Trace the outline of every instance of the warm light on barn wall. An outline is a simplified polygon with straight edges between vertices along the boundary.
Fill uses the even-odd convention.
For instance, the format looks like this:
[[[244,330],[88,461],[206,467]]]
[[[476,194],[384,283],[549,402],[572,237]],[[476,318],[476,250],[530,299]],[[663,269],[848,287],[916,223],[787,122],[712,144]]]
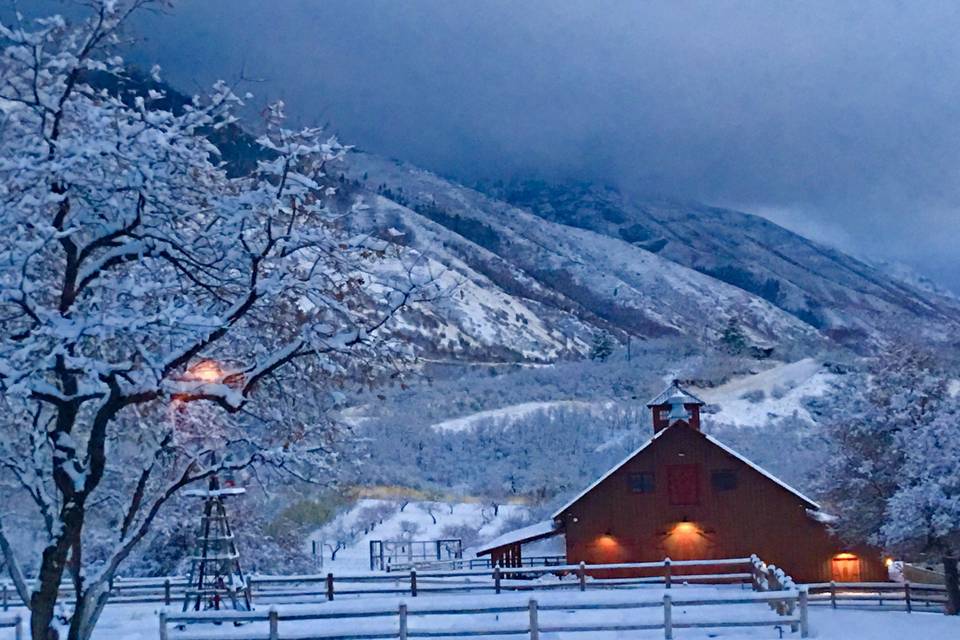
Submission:
[[[691,522],[685,520],[675,524],[671,531],[671,534],[682,535],[691,535],[699,532],[697,525]]]
[[[888,568],[891,567],[894,562],[893,558],[887,556],[884,560],[884,566]]]
[[[850,560],[858,558],[855,554],[847,552],[843,552],[835,555],[834,558],[841,560]]]

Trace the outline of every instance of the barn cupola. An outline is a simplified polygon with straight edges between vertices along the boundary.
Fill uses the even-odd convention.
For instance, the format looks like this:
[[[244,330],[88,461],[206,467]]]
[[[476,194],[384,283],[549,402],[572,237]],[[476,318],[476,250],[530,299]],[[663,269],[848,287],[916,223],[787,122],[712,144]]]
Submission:
[[[674,424],[681,424],[700,431],[700,408],[704,405],[703,401],[682,388],[676,379],[665,390],[647,404],[652,413],[654,432],[656,433]]]

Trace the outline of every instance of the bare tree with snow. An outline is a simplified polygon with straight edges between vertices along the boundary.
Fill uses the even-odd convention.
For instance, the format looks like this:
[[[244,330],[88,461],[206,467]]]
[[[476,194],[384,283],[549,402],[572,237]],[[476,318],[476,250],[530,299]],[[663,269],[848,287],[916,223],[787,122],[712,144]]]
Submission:
[[[346,149],[314,128],[294,132],[283,128],[282,106],[272,106],[260,145],[267,151],[252,175],[228,177],[211,137],[234,126],[239,98],[221,83],[210,95],[173,109],[161,91],[149,90],[133,97],[104,89],[95,79],[123,77],[123,63],[112,50],[129,15],[150,2],[92,1],[92,17],[74,27],[59,18],[0,26],[0,225],[6,236],[0,251],[0,393],[4,434],[0,446],[3,485],[29,496],[43,531],[39,557],[18,554],[0,520],[0,549],[18,592],[31,611],[31,637],[46,640],[54,627],[61,580],[69,578],[77,604],[67,614],[69,640],[88,639],[107,599],[110,581],[181,489],[220,473],[260,465],[302,477],[330,469],[333,429],[323,416],[322,392],[346,381],[369,379],[407,352],[380,335],[390,317],[422,295],[431,280],[411,267],[377,270],[389,247],[369,239],[345,237],[336,211],[327,205],[335,187],[324,172]]]

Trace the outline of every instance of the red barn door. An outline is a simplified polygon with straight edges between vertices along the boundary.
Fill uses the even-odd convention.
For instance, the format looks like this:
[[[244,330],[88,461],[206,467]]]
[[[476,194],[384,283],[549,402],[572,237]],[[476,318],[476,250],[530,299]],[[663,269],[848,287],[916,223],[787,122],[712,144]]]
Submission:
[[[857,582],[861,581],[861,572],[860,559],[853,554],[847,553],[842,553],[833,557],[831,563],[831,580],[838,582]]]

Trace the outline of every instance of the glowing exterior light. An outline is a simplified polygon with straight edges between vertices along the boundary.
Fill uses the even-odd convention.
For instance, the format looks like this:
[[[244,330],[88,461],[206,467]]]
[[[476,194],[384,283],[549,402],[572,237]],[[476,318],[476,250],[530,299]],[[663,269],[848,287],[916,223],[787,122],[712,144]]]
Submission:
[[[835,555],[834,558],[841,560],[852,560],[857,558],[856,555],[848,552],[844,552]]]
[[[889,567],[887,568],[891,567],[894,561],[893,558],[888,557],[884,559],[884,566]]]
[[[698,528],[695,524],[691,522],[684,521],[676,524],[673,528],[671,532],[672,534],[685,535],[689,535],[694,534],[698,532]]]
[[[190,379],[197,380],[203,382],[215,382],[220,381],[223,377],[224,373],[217,362],[210,360],[205,360],[189,368],[187,374]]]

